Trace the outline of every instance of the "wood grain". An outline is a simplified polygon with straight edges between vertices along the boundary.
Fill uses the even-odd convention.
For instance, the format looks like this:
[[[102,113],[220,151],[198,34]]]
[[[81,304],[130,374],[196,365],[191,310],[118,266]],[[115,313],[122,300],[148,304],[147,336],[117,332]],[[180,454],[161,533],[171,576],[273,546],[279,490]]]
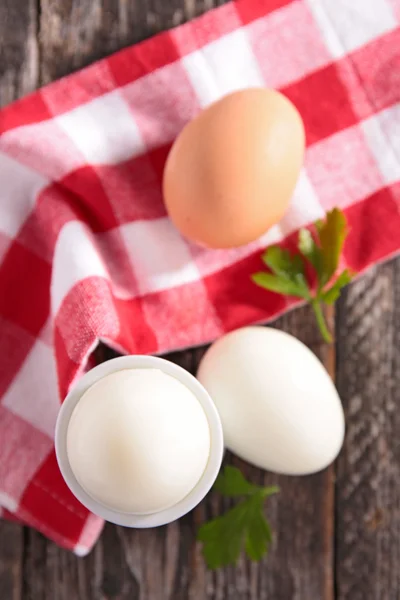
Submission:
[[[398,261],[375,268],[353,285],[346,293],[340,305],[338,320],[337,385],[346,409],[347,432],[345,445],[338,462],[337,491],[337,545],[337,598],[341,600],[397,600],[400,596],[400,415],[398,408],[400,399],[400,262]]]
[[[37,9],[35,0],[1,0],[0,5],[0,106],[7,104],[31,91],[37,87],[38,79],[38,56],[37,31]]]
[[[207,0],[176,0],[167,2],[160,0],[41,0],[40,31],[40,75],[41,83],[46,83],[67,74],[128,45],[138,42],[161,31],[178,25],[205,12],[212,7],[223,3],[223,1]]]
[[[22,582],[23,560],[23,535],[24,529],[19,524],[4,521],[0,521],[0,598],[7,600],[22,600]]]
[[[5,105],[33,90],[37,86],[38,78],[38,60],[36,28],[37,18],[36,4],[34,0],[1,0],[0,5],[0,106]],[[24,530],[20,525],[0,520],[0,600],[20,600],[22,596],[22,585]]]

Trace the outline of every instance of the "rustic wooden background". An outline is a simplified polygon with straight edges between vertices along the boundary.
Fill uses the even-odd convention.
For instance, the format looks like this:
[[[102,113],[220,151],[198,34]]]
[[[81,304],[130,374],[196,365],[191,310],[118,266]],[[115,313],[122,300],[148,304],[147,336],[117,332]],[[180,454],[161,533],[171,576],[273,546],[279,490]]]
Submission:
[[[269,500],[268,513],[277,537],[270,555],[258,565],[241,560],[236,568],[228,568],[215,573],[207,572],[195,539],[196,527],[207,517],[220,511],[225,503],[213,494],[188,516],[170,526],[148,531],[133,531],[107,524],[101,539],[89,557],[80,559],[50,543],[35,531],[0,521],[0,600],[226,600],[398,600],[400,596],[400,413],[395,406],[400,400],[400,260],[373,269],[346,291],[331,317],[337,343],[329,348],[321,344],[311,312],[305,307],[279,320],[276,325],[296,335],[319,355],[335,379],[346,412],[347,430],[345,445],[336,464],[321,474],[303,478],[277,477],[240,464],[253,481],[280,484],[281,494]],[[222,2],[212,0],[0,0],[0,105],[6,104],[38,87],[79,68],[120,48],[189,19]],[[203,349],[174,354],[172,359],[194,373]]]

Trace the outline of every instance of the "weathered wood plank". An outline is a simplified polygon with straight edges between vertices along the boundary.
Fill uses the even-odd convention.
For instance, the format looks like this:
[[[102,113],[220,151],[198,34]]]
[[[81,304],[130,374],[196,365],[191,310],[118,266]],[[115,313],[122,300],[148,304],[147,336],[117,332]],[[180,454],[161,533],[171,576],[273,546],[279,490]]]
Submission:
[[[67,600],[73,598],[84,600],[92,597],[89,587],[89,582],[85,575],[85,562],[79,560],[69,552],[61,550],[54,544],[49,542],[42,536],[30,529],[26,537],[24,573],[23,600]]]
[[[37,87],[38,73],[38,49],[36,33],[37,29],[37,10],[35,0],[1,0],[0,5],[0,106],[3,106],[28,93]]]
[[[38,60],[36,32],[37,15],[36,4],[35,0],[1,0],[0,5],[0,106],[3,106],[28,93],[37,86]],[[0,598],[6,600],[20,600],[22,596],[22,573],[24,530],[22,526],[0,520]]]
[[[23,527],[15,523],[4,521],[0,521],[0,598],[6,600],[21,600],[22,596],[23,546]]]
[[[375,268],[350,287],[339,305],[338,323],[337,385],[346,409],[347,431],[345,445],[338,463],[337,488],[337,596],[339,600],[397,600],[400,596],[400,414],[398,408],[400,400],[400,259],[389,264]]]
[[[214,6],[222,5],[227,0],[175,0],[167,2],[162,0],[41,0],[40,35],[40,49],[41,56],[40,77],[43,84],[67,74],[126,46],[142,40],[161,31],[178,25],[203,13]]]
[[[135,43],[159,32],[177,25],[203,12],[214,4],[213,0],[177,0],[168,3],[163,0],[146,1],[108,0],[70,0],[66,2],[62,0],[41,0],[42,9],[40,22],[41,58],[41,78],[43,83],[53,80],[82,67],[127,45]]]
[[[62,0],[41,0],[40,35],[41,60],[40,71],[42,83],[46,83],[80,68],[96,60],[105,56],[131,42],[141,38],[140,32],[146,27],[147,18],[146,13],[146,5],[142,2],[127,2],[115,0],[70,0],[66,2]]]

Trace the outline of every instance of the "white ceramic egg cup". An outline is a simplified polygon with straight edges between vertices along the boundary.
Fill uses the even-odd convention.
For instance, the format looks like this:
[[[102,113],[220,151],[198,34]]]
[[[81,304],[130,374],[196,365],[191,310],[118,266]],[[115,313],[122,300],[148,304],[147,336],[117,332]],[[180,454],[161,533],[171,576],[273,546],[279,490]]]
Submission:
[[[159,526],[169,523],[181,517],[190,511],[207,495],[217,476],[221,465],[223,453],[223,435],[220,417],[214,404],[207,392],[194,376],[179,366],[162,358],[150,356],[131,355],[115,358],[99,365],[88,372],[73,387],[62,404],[57,420],[55,434],[55,447],[58,464],[65,482],[76,497],[87,509],[106,520],[122,526],[141,528],[147,528]],[[200,403],[206,416],[210,431],[210,451],[207,465],[199,481],[189,494],[178,503],[167,509],[151,514],[139,514],[126,513],[114,510],[98,502],[87,493],[75,477],[69,464],[67,452],[67,432],[70,419],[74,409],[81,397],[91,386],[104,377],[117,371],[137,368],[147,368],[158,369],[178,380],[192,392]]]

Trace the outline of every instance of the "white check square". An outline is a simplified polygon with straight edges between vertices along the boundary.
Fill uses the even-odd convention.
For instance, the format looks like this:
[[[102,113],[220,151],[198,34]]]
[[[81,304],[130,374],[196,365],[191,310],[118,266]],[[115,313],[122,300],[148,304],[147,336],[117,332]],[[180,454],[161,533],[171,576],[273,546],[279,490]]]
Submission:
[[[294,231],[311,223],[323,217],[325,213],[320,203],[317,195],[304,169],[301,172],[287,212],[281,221],[280,226],[283,237],[290,235]]]
[[[8,131],[1,136],[0,147],[6,153],[33,170],[50,180],[59,180],[85,164],[85,159],[79,148],[74,145],[67,133],[59,125],[56,118],[27,125]]]
[[[376,117],[386,138],[393,149],[399,161],[400,161],[400,102],[395,105],[380,112]]]
[[[53,352],[49,346],[38,339],[34,345],[22,366],[3,398],[2,405],[53,440],[56,421],[59,409],[59,396],[55,360]]]
[[[386,0],[307,0],[308,4],[321,31],[327,47],[334,58],[340,58],[359,48],[383,34],[395,29],[397,25],[395,17],[389,4]]]
[[[369,118],[362,122],[361,127],[370,150],[374,156],[383,178],[384,182],[388,185],[400,181],[400,104],[399,104]]]
[[[129,107],[122,97],[119,90],[115,90],[59,116],[55,120],[63,129],[88,162],[95,164],[103,163],[114,164],[127,159],[144,151],[145,147],[133,115]]]
[[[170,288],[198,280],[200,276],[198,269],[194,264],[188,245],[180,235],[167,217],[151,221],[137,221],[121,226],[121,233],[128,251],[129,256],[140,293],[145,294]]]
[[[56,315],[59,310],[64,299],[72,288],[79,282],[86,278],[95,276],[109,279],[109,275],[103,260],[94,243],[94,239],[91,232],[85,224],[75,221],[65,224],[58,237],[54,253],[52,278],[51,283],[51,304],[52,314]]]
[[[225,95],[231,92],[250,87],[259,87],[265,84],[245,31],[241,29],[227,35],[184,57],[182,62],[199,99],[200,105],[203,107]]]
[[[37,172],[23,165],[9,156],[0,152],[0,179],[1,183],[0,198],[0,232],[1,232],[12,238],[16,236],[22,225],[33,209],[37,198],[39,194],[48,184],[48,180]]]

